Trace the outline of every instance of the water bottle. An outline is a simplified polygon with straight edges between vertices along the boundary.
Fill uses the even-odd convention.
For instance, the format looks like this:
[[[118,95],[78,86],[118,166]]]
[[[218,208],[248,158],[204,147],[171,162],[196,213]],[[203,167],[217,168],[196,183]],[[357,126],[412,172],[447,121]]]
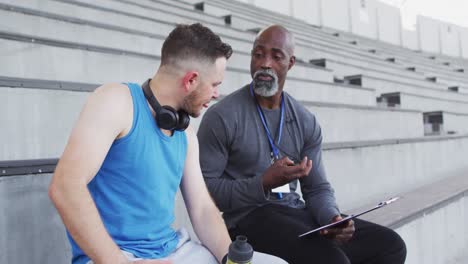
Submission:
[[[237,236],[235,241],[230,244],[228,255],[227,264],[251,264],[252,259],[253,255],[254,252],[252,247],[247,241],[247,237],[245,236],[241,235]]]

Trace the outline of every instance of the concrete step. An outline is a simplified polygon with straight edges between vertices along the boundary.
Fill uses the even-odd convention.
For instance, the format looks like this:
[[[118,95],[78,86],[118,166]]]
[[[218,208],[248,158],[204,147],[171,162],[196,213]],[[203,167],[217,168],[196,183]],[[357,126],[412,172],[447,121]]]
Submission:
[[[65,87],[59,89],[51,90],[23,88],[8,88],[0,86],[0,94],[2,98],[6,98],[5,103],[1,104],[0,109],[2,117],[2,125],[3,129],[0,130],[0,160],[14,160],[48,158],[55,158],[61,155],[67,142],[72,129],[86,100],[88,93],[82,92],[64,91]]]
[[[0,263],[10,263],[14,264],[27,263],[70,263],[71,259],[71,249],[65,232],[65,228],[60,218],[48,197],[47,190],[51,177],[50,172],[45,174],[12,176],[4,176],[0,175],[0,207],[2,211],[0,218],[0,230],[2,233],[2,239],[0,239],[0,245],[3,249],[0,255]],[[5,165],[0,162],[0,171],[6,170]],[[48,168],[51,166],[38,166],[39,169],[44,168]],[[7,170],[16,170],[17,166]],[[7,165],[11,166],[11,162]]]
[[[117,6],[115,6],[111,9],[107,9],[107,11],[112,10],[115,12],[120,13],[131,14],[140,16],[138,12],[144,12],[140,10],[134,10],[134,12],[128,12],[129,7],[130,9],[135,8],[129,4],[125,4],[120,1],[119,1]],[[80,6],[84,3],[85,3],[87,7],[92,7],[96,8],[101,9],[104,7],[102,6],[97,5],[91,1],[85,0],[76,1],[68,0],[56,0],[61,2]],[[221,28],[217,25],[210,24],[209,26],[215,31],[219,30],[221,32],[225,32],[230,29],[228,28]],[[306,50],[303,52],[298,52],[298,56],[300,57],[302,56],[306,56],[311,53],[310,50]],[[229,32],[229,35],[233,35],[230,33],[235,33],[236,38],[239,32]],[[331,47],[330,50],[335,51],[337,47]],[[244,31],[242,38],[243,37],[245,40],[246,35]],[[137,7],[138,8],[142,9],[143,8]],[[143,10],[146,12],[147,12],[147,10]],[[248,50],[251,48],[250,46]],[[305,42],[308,43],[309,41]],[[347,54],[346,52],[345,55]],[[362,58],[362,53],[361,56]],[[307,56],[306,59],[307,61]]]
[[[236,14],[240,14],[252,18],[258,18],[265,21],[275,21],[276,23],[280,23],[292,28],[293,31],[297,30],[301,33],[306,32],[310,33],[316,37],[321,39],[330,41],[334,33],[339,32],[338,30],[314,27],[305,23],[301,20],[272,11],[262,8],[241,2],[227,2],[220,0],[205,0],[203,3],[220,7],[227,9]],[[422,59],[421,53],[419,53],[393,45],[344,32],[339,33],[350,39],[356,40],[357,39],[360,44],[362,42],[371,46],[380,47],[384,50],[396,50],[397,54],[403,52],[408,57]],[[178,1],[180,2],[195,3],[199,3],[199,1],[191,0]],[[343,41],[349,42],[347,39],[338,38]],[[462,60],[461,61],[466,63],[466,61]]]
[[[431,112],[423,112],[424,126],[424,135],[436,135],[455,134],[459,134],[468,133],[468,126],[465,124],[468,124],[468,114],[464,114],[448,112],[440,111],[435,111]]]
[[[423,264],[429,263],[434,264],[444,263],[457,264],[465,263],[468,259],[466,252],[468,245],[468,229],[465,223],[468,219],[468,169],[457,171],[443,179],[427,185],[415,188],[407,192],[396,194],[401,197],[399,201],[381,209],[362,216],[361,218],[395,229],[402,237],[406,243],[408,253],[406,263]],[[355,213],[376,204],[370,204],[357,209],[349,210],[348,213]]]
[[[456,180],[450,177],[454,172],[468,169],[460,167],[463,159],[448,159],[440,150],[450,151],[458,145],[457,149],[460,154],[467,151],[468,141],[465,137],[447,137],[422,141],[357,143],[345,145],[324,145],[324,157],[327,164],[328,176],[335,188],[339,202],[344,211],[352,212],[349,208],[356,208],[371,201],[379,201],[384,197],[408,191],[399,202],[372,214],[366,215],[367,219],[378,223],[396,228],[408,244],[409,259],[417,260],[428,246],[442,243],[439,238],[450,239],[451,250],[458,250],[465,248],[467,235],[460,235],[460,230],[466,220],[466,206],[467,182],[466,174]],[[56,159],[37,161],[0,161],[0,170],[5,175],[0,175],[0,199],[4,213],[0,219],[8,224],[0,226],[0,230],[5,238],[3,246],[9,249],[6,254],[0,255],[0,262],[5,263],[29,263],[33,262],[46,263],[61,263],[69,261],[71,251],[60,219],[47,196],[47,189]],[[185,226],[193,233],[184,205],[178,193],[176,201],[176,216],[175,227]],[[439,164],[436,169],[424,166],[435,161]],[[436,189],[418,189],[429,183]],[[447,255],[437,251],[437,261]],[[441,225],[441,221],[449,221],[457,225]],[[429,235],[427,242],[421,243],[420,237]],[[408,154],[409,159],[401,156],[401,151]],[[20,254],[19,250],[25,247],[29,250]],[[48,234],[48,240],[44,242],[44,231]],[[399,171],[388,171],[389,166]],[[423,262],[427,263],[448,263],[446,262]],[[438,239],[431,239],[436,233]],[[405,148],[414,151],[405,152]],[[374,163],[381,157],[380,163]],[[442,231],[449,231],[448,236]],[[44,250],[51,254],[43,254]]]
[[[424,137],[420,138],[359,142],[351,142],[329,143],[323,145],[323,156],[328,178],[334,188],[337,199],[342,209],[347,210],[358,207],[371,201],[377,201],[385,197],[390,197],[443,179],[452,173],[461,169],[468,169],[466,159],[468,152],[468,134],[460,135]]]
[[[402,64],[409,65],[413,65],[418,68],[418,70],[424,72],[426,76],[436,76],[452,81],[466,84],[468,77],[458,73],[454,71],[454,69],[448,67],[447,65],[439,64],[432,62],[431,63],[427,62],[423,62],[415,61],[414,58],[410,58],[406,57],[402,54],[389,54],[388,57],[393,57]]]
[[[315,102],[302,102],[317,118],[322,128],[323,140],[326,143],[352,141],[381,140],[395,138],[414,138],[423,136],[422,121],[422,114],[418,111],[414,111],[398,110],[393,112],[386,109],[371,107],[366,107],[338,104],[334,104]]]
[[[293,27],[292,29],[296,34],[297,43],[301,43],[303,39],[305,45],[313,45],[317,44],[318,47],[312,48],[314,51],[322,49],[329,46],[331,50],[337,52],[343,50],[345,56],[357,56],[354,60],[373,60],[373,63],[379,64],[383,58],[378,58],[374,56],[369,56],[369,53],[363,51],[358,48],[353,48],[347,43],[342,43],[338,40],[323,39],[317,40],[315,34],[313,37],[310,33],[304,35],[304,25],[302,25],[296,33]],[[230,24],[245,30],[267,26],[273,22],[266,19],[262,19],[258,16],[252,16],[242,12],[233,10],[239,9],[236,7],[224,7],[233,12],[229,17]],[[400,65],[397,64],[393,65],[384,65],[384,67],[393,67],[398,74],[407,74],[411,77],[415,77],[414,73],[405,73],[404,68],[408,66],[404,64]],[[216,1],[207,1],[203,2],[206,6],[222,7],[221,3],[216,3]],[[259,8],[253,7],[255,9]]]
[[[234,13],[230,15],[231,26],[237,24],[240,28],[245,29],[257,28],[260,26],[258,25],[265,26],[271,22],[265,22],[265,19],[261,19],[257,16],[253,17],[246,13],[251,10],[238,11],[234,11],[240,9],[236,7],[224,7]],[[467,78],[460,78],[452,71],[445,71],[445,68],[439,68],[443,70],[437,71],[438,65],[434,64],[432,68],[428,68],[425,63],[420,66],[426,70],[428,75],[433,75],[435,74],[451,80],[451,83],[456,83],[465,82]],[[320,46],[334,45],[338,45],[341,41],[325,40],[324,39],[325,43]],[[309,35],[302,36],[304,30],[302,26],[296,34],[299,34],[298,40],[300,40],[304,37],[305,39],[312,37]],[[205,1],[204,4],[208,6],[213,5],[216,7],[221,7],[221,3],[217,3],[217,1]],[[410,65],[414,64],[414,62],[406,60],[402,60],[403,64],[401,65]],[[337,48],[340,49],[346,49],[348,45],[342,45]],[[351,48],[350,52],[359,55],[359,51],[353,50]],[[364,57],[368,56],[367,52],[360,55],[364,55]],[[404,67],[401,67],[397,70],[401,72]],[[309,41],[309,44],[315,42],[313,41]],[[294,31],[294,28],[291,29]],[[253,7],[254,9],[257,7]],[[315,41],[315,35],[314,38]]]
[[[77,83],[65,81],[0,77],[0,96],[7,99],[5,103],[0,105],[0,112],[5,113],[4,124],[4,129],[0,130],[0,160],[52,158],[60,156],[65,146],[72,128],[77,119],[87,97],[100,84],[94,83]],[[423,135],[422,113],[416,111],[390,110],[373,107],[344,104],[305,101],[301,102],[318,117],[323,130],[325,142],[383,139],[401,137],[418,137]],[[313,86],[310,93],[320,97],[320,88]],[[192,119],[192,123],[197,130],[201,119]],[[334,95],[347,88],[335,88]],[[300,89],[291,89],[291,94],[297,95]],[[335,87],[324,86],[323,90],[329,90]],[[23,120],[30,120],[26,124]],[[342,98],[346,98],[346,92]]]
[[[468,93],[453,92],[448,90],[449,89],[434,88],[429,85],[423,86],[409,82],[405,82],[393,79],[387,78],[374,77],[367,75],[361,74],[363,75],[346,76],[345,80],[353,84],[360,85],[364,87],[371,87],[375,89],[378,94],[397,92],[398,91],[416,94],[424,96],[429,96],[438,98],[442,99],[453,100],[457,100],[465,102],[468,102]]]
[[[167,36],[178,23],[189,23],[202,22],[208,26],[215,32],[219,33],[223,39],[228,38],[231,45],[242,50],[250,50],[252,47],[253,33],[245,32],[227,27],[201,21],[195,19],[189,20],[182,20],[176,16],[173,17],[178,22],[165,21],[154,17],[154,15],[144,16],[137,13],[128,12],[125,10],[117,10],[108,8],[100,2],[84,5],[83,3],[74,1],[66,1],[55,0],[51,1],[31,0],[26,1],[0,0],[0,4],[5,8],[26,8],[40,11],[57,16],[63,16],[75,19],[88,21],[109,26],[129,29],[133,32],[136,31],[141,32],[145,32],[145,34]]]
[[[322,58],[318,59],[313,59],[309,61],[313,64],[322,65],[329,69],[333,70],[334,74],[337,76],[343,77],[347,76],[364,75],[375,78],[386,79],[392,81],[404,83],[430,88],[432,89],[447,90],[448,86],[444,84],[429,81],[422,75],[417,78],[411,77],[393,72],[389,72],[382,68],[376,65],[368,64],[363,63],[365,62],[358,62],[350,63],[344,60],[326,58]]]
[[[3,59],[5,63],[0,66],[0,70],[9,77],[56,80],[65,81],[80,81],[92,83],[123,82],[129,81],[138,82],[152,76],[159,63],[159,56],[130,52],[102,47],[53,40],[15,34],[3,34],[0,42],[8,52]],[[306,79],[290,77],[287,84],[291,91],[305,100],[353,104],[358,105],[375,105],[375,95],[374,90],[351,85],[336,85],[331,83],[311,81]],[[242,86],[251,81],[250,71],[228,67],[221,93],[228,93]],[[36,62],[45,61],[49,62],[39,67],[30,61]],[[75,62],[64,67],[63,61]],[[315,93],[310,93],[313,87]],[[30,43],[31,39],[35,42]]]
[[[167,3],[162,3],[157,1],[143,0],[139,1],[119,0],[108,0],[100,2],[85,0],[52,0],[54,1],[82,5],[99,6],[114,10],[124,11],[130,13],[136,13],[143,16],[154,17],[165,21],[179,23],[186,23],[189,21],[203,21],[206,23],[221,25],[221,26],[225,23],[222,18],[205,14],[201,12],[198,12],[193,9],[174,1],[171,4]]]
[[[96,9],[101,11],[101,13],[105,13],[107,15],[114,15],[126,16],[124,17],[128,19],[128,14],[129,14],[125,8],[125,12],[116,10],[117,9],[108,9],[102,10],[103,7],[95,6],[89,3],[85,5],[81,2],[72,1],[68,1],[64,0],[65,1],[56,2],[52,2],[57,6],[54,6],[55,10],[59,11],[57,10],[67,9],[66,6],[69,5],[73,4],[75,6],[79,9],[81,9],[81,12],[87,12],[91,11],[88,9]],[[249,49],[251,48],[251,44],[240,41],[242,43],[240,48],[245,48],[249,47]],[[132,19],[142,20],[143,17],[135,14],[136,15],[133,15]],[[146,33],[152,31],[150,30],[146,32],[141,32],[140,29],[138,33],[142,33],[146,35],[150,34],[149,38],[150,37],[154,37],[154,34]],[[149,22],[158,23],[158,28],[160,23],[167,23],[165,22],[159,21],[143,21],[145,22]],[[230,43],[232,44],[236,47],[238,44],[239,46],[239,40],[235,40],[235,43]],[[307,50],[303,50],[302,54],[310,54],[311,52]],[[136,33],[135,30],[130,29],[132,34]],[[150,19],[151,20],[150,17],[146,17],[146,20]],[[167,24],[162,25],[167,27]],[[140,42],[136,41],[137,45]],[[122,43],[120,42],[112,42],[115,43]],[[119,2],[118,2],[117,4],[123,4]],[[141,22],[137,24],[140,26]],[[244,33],[244,40],[246,36]],[[159,38],[161,36],[155,35]],[[107,25],[111,27],[113,26],[111,25]],[[166,31],[170,29],[166,28]],[[49,6],[47,10],[51,9],[49,8]],[[143,8],[137,7],[138,8],[142,9]],[[4,1],[8,1],[6,0],[1,0]],[[154,28],[154,25],[151,27]],[[107,18],[106,21],[108,21]],[[246,53],[243,54],[246,55]],[[122,8],[124,7],[119,7]]]
[[[149,55],[160,55],[162,44],[165,38],[164,36],[138,31],[133,31],[129,29],[114,27],[111,25],[103,25],[80,19],[79,24],[66,21],[71,18],[63,16],[59,17],[30,9],[22,9],[22,11],[27,11],[31,14],[18,13],[0,9],[0,15],[12,22],[11,24],[7,24],[0,26],[0,31],[11,32],[28,35],[33,37],[54,39],[56,40],[73,42],[81,44],[99,46],[108,48],[121,49],[122,53],[131,52],[145,53]],[[304,63],[299,62],[293,67],[288,76],[327,82],[333,82],[332,71]],[[250,63],[250,53],[244,51],[234,50],[233,55],[228,64],[233,67],[246,68]],[[125,30],[130,32],[121,32]]]
[[[404,92],[396,92],[383,94],[379,97],[380,104],[384,107],[396,107],[404,109],[408,109],[419,110],[424,112],[443,111],[459,113],[464,114],[468,114],[468,103],[464,101],[456,100],[443,99],[436,97],[427,96]]]
[[[458,113],[448,112],[444,111],[446,112],[441,112],[443,119],[443,123],[445,132],[448,133],[452,133],[454,132],[460,134],[464,133],[468,133],[468,114],[462,114]]]
[[[347,32],[337,31],[339,30],[325,30],[331,34],[334,34],[338,32],[339,36],[338,38],[347,41],[352,40],[356,40],[364,45],[373,46],[377,51],[377,53],[386,54],[389,56],[394,56],[399,59],[407,61],[410,63],[420,66],[430,66],[437,67],[443,71],[446,71],[449,75],[454,73],[458,76],[466,78],[467,76],[449,70],[447,71],[447,67],[441,67],[441,65],[448,66],[444,63],[450,62],[450,66],[457,68],[461,67],[462,68],[468,65],[466,60],[459,58],[450,57],[439,54],[437,54],[438,59],[437,57],[429,54],[427,52],[415,51],[405,48],[388,43],[383,42],[357,35],[354,35]]]
[[[394,56],[398,59],[414,64],[418,66],[426,66],[430,68],[436,68],[450,75],[457,77],[465,78],[468,77],[453,70],[459,68],[467,67],[466,60],[462,59],[458,60],[452,57],[441,58],[435,58],[434,56],[430,56],[425,52],[415,51],[387,43],[381,42],[374,40],[355,35],[351,35],[345,32],[341,34],[347,37],[345,38],[354,39],[358,39],[359,42],[367,45],[376,47],[379,51],[379,53],[386,54],[389,56]],[[443,57],[443,55],[439,54],[437,56]]]
[[[329,103],[305,101],[300,101],[309,111],[315,115],[321,126],[323,138],[323,142],[330,143],[357,141],[380,140],[400,138],[419,138],[424,136],[423,122],[422,113],[418,111],[374,107],[350,105],[335,103]],[[191,120],[195,128],[198,128],[205,112],[199,118]]]
[[[337,42],[324,41],[320,41],[313,39],[313,36],[308,35],[306,36],[296,36],[296,44],[297,42],[296,52],[301,58],[310,59],[318,58],[314,56],[324,57],[332,59],[344,61],[348,63],[360,65],[379,65],[385,70],[391,72],[395,72],[396,74],[403,75],[413,78],[418,77],[418,74],[411,72],[406,72],[404,69],[404,65],[390,64],[375,56],[369,55],[369,53],[361,51],[355,48],[351,47],[351,45]],[[245,30],[255,28],[261,28],[270,25],[272,22],[254,20],[236,14],[234,15],[230,15],[231,26]],[[372,68],[371,66],[366,67]]]

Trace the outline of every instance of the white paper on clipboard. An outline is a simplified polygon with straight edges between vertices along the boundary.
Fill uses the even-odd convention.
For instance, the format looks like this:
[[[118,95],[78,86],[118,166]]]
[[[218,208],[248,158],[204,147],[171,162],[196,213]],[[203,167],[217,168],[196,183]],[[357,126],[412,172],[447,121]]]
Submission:
[[[289,193],[290,191],[289,183],[286,184],[282,186],[277,187],[271,190],[274,193]]]
[[[297,237],[301,238],[306,237],[311,234],[315,233],[321,230],[334,227],[334,226],[338,226],[349,220],[357,217],[383,207],[400,199],[400,197],[395,197],[389,199],[385,201],[380,202],[379,204],[374,207],[371,208],[363,211],[359,213],[350,215],[346,217],[339,221],[329,224],[320,227],[302,234]]]

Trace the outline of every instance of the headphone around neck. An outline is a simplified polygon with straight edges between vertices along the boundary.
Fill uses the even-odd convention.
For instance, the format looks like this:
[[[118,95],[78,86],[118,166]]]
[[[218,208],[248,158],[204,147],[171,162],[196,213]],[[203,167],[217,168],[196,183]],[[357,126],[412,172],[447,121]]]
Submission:
[[[161,106],[157,100],[149,86],[151,79],[149,79],[144,83],[142,85],[143,91],[146,98],[156,114],[155,119],[158,126],[163,129],[172,131],[176,130],[179,131],[183,131],[189,126],[190,120],[188,113],[182,110],[177,111],[173,107],[165,105],[166,106]]]

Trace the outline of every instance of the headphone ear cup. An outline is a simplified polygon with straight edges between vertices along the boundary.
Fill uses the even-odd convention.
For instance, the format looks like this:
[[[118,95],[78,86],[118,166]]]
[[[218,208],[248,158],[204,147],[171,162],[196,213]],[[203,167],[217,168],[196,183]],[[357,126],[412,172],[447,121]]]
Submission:
[[[156,121],[159,127],[166,130],[175,130],[179,122],[179,119],[177,111],[173,108],[169,106],[162,106],[158,112],[156,114]]]
[[[178,112],[178,116],[179,118],[178,123],[175,129],[176,130],[180,131],[184,131],[189,125],[190,121],[190,117],[188,113],[182,110],[179,110]]]

